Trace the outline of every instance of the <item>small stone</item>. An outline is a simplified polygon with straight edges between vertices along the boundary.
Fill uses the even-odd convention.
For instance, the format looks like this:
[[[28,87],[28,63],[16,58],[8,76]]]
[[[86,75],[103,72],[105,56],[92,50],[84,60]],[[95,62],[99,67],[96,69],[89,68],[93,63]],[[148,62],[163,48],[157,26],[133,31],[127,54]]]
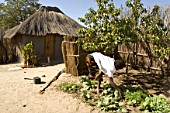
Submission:
[[[42,77],[47,77],[44,75],[42,75]]]
[[[23,105],[23,107],[26,107],[26,105]]]

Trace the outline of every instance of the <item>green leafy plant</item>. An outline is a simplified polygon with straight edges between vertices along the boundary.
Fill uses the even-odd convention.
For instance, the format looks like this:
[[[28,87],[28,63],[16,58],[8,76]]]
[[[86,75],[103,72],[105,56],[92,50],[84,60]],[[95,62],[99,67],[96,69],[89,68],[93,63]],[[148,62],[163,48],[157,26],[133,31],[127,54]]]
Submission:
[[[127,90],[125,97],[126,103],[130,105],[132,105],[136,107],[138,107],[144,110],[146,111],[144,112],[149,112],[162,113],[166,113],[170,112],[170,106],[168,102],[167,103],[166,99],[159,96],[151,97],[147,94],[145,93],[144,92],[142,89],[132,89],[134,90],[130,89],[132,90]]]
[[[36,55],[34,53],[34,47],[31,41],[30,43],[26,44],[22,49],[22,54],[24,59],[24,63],[25,67],[28,67],[33,66],[37,64],[38,64],[38,59]]]
[[[169,113],[170,111],[170,105],[166,100],[165,98],[158,96],[154,97],[146,97],[144,101],[140,104],[140,108],[143,109],[145,109],[145,112],[147,109],[148,112],[161,113]]]
[[[79,91],[80,91],[81,87],[80,85],[72,83],[68,83],[64,82],[64,83],[59,84],[60,90],[61,88],[64,92],[75,93]]]
[[[100,94],[97,94],[96,89],[97,82],[93,80],[88,79],[88,77],[86,76],[82,76],[80,80],[80,84],[68,83],[63,83],[59,84],[59,86],[64,92],[73,93],[78,93],[82,100],[82,101],[87,103],[92,106],[96,106],[100,108],[103,112],[113,112],[117,113],[118,112],[125,113],[129,112],[127,108],[127,106],[131,106],[140,108],[141,110],[145,110],[145,112],[167,113],[170,112],[170,107],[167,101],[163,98],[157,96],[155,97],[150,97],[148,93],[143,90],[142,88],[138,87],[135,88],[131,87],[126,88],[126,87],[122,85],[118,86],[121,87],[123,90],[125,94],[125,102],[120,101],[120,99],[118,91],[111,87],[111,86],[108,81],[104,81],[101,83],[101,87]]]
[[[87,76],[82,76],[80,80],[83,85],[83,86],[85,90],[93,90],[95,88],[95,84],[98,83],[94,80],[91,80],[86,77]]]
[[[85,101],[88,101],[86,100],[91,99],[91,97],[90,92],[89,94],[86,90],[82,90],[82,96]]]
[[[88,77],[86,76],[82,76],[80,80],[80,83],[83,85],[77,85],[73,83],[63,83],[59,84],[60,90],[61,88],[64,92],[73,93],[81,93],[80,95],[82,99],[82,101],[88,103],[90,105],[95,106],[93,105],[100,107],[102,111],[110,111],[121,112],[126,113],[127,112],[126,108],[122,108],[122,107],[124,103],[120,102],[119,103],[120,99],[118,91],[111,87],[111,86],[108,82],[104,81],[101,84],[102,88],[101,89],[101,93],[99,94],[97,94],[96,89],[97,81],[88,79]]]
[[[95,105],[99,107],[103,111],[105,111],[120,112],[125,113],[129,111],[125,108],[122,108],[123,104],[124,103],[120,102],[119,103],[120,99],[118,91],[113,88],[112,87],[108,81],[102,81],[101,85],[102,87],[100,91],[102,92],[99,94],[98,95],[95,89],[97,84],[98,83],[94,80],[89,80],[87,76],[82,76],[80,80],[83,85],[83,88],[81,89],[83,100],[91,105]]]
[[[143,90],[139,89],[135,89],[137,90],[127,90],[125,95],[125,99],[126,103],[130,105],[137,106],[144,101],[145,98],[148,97],[148,94],[144,93]]]
[[[119,100],[115,99],[116,98],[110,95],[106,95],[108,96],[100,96],[100,98],[97,102],[97,106],[101,108],[101,110],[106,111],[110,111],[108,110],[115,111],[120,110],[120,109],[123,104],[123,102],[119,102]]]
[[[31,58],[33,53],[33,47],[34,49],[32,42],[31,42],[27,44],[23,47],[22,51],[23,57],[24,58]]]

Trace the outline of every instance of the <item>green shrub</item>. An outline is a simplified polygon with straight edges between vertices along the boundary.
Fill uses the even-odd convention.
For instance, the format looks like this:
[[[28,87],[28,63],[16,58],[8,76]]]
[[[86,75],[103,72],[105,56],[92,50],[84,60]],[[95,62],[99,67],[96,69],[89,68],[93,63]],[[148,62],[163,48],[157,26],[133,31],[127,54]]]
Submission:
[[[125,97],[126,103],[130,105],[137,106],[144,101],[144,99],[149,95],[145,94],[142,90],[131,91],[127,90]]]
[[[75,93],[79,91],[80,91],[81,87],[80,85],[72,83],[68,83],[64,82],[64,83],[59,84],[60,90],[61,88],[64,92]]]
[[[99,107],[102,111],[117,112],[125,113],[128,112],[127,108],[125,108],[129,105],[133,105],[132,106],[138,107],[142,110],[145,110],[145,112],[165,113],[170,113],[170,106],[167,101],[163,98],[157,96],[155,97],[149,97],[149,94],[145,93],[144,90],[138,87],[139,88],[132,88],[134,87],[126,88],[126,87],[122,85],[118,86],[121,87],[125,93],[125,102],[121,102],[120,99],[118,91],[111,87],[109,83],[107,81],[103,81],[101,84],[102,87],[100,91],[102,93],[98,94],[97,95],[96,88],[97,82],[94,80],[89,80],[87,76],[83,76],[80,80],[81,82],[81,86],[80,84],[68,83],[63,83],[59,84],[60,89],[61,89],[65,92],[78,93],[80,92],[81,94],[80,95],[83,101],[91,105]]]
[[[155,96],[157,97],[146,97],[144,101],[141,103],[140,108],[143,109],[144,109],[150,112],[159,113],[170,113],[170,106],[168,102],[167,103],[166,99],[159,96]]]
[[[80,81],[83,85],[84,89],[83,87],[83,90],[90,90],[95,89],[95,84],[96,86],[97,82],[96,80],[91,80],[87,78],[89,77],[86,76],[82,76],[80,80]]]
[[[28,43],[22,48],[22,55],[24,59],[24,66],[29,67],[34,66],[40,64],[38,62],[38,58],[34,53],[34,47],[32,42]],[[27,64],[28,62],[28,66]]]

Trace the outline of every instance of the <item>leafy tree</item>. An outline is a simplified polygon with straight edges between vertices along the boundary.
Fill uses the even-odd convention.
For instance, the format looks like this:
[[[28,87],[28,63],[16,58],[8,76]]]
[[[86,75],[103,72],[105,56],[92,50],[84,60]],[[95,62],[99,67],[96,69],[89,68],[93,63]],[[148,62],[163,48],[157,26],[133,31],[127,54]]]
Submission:
[[[123,13],[122,6],[120,9],[116,9],[112,0],[96,0],[98,7],[96,11],[92,8],[90,8],[83,18],[79,18],[79,20],[85,24],[87,28],[83,28],[79,30],[79,33],[85,37],[86,38],[79,39],[78,42],[82,44],[83,49],[87,51],[99,51],[109,55],[116,55],[117,51],[112,52],[114,51],[112,50],[117,50],[116,48],[118,44],[126,43],[127,48],[130,44],[135,43],[144,43],[150,48],[150,44],[154,46],[153,47],[152,50],[148,51],[147,49],[147,53],[150,58],[154,55],[155,55],[159,57],[159,61],[160,63],[163,58],[166,62],[165,57],[169,57],[170,50],[170,46],[169,44],[170,40],[170,36],[168,36],[169,30],[170,30],[169,26],[170,24],[165,23],[165,22],[159,13],[160,11],[160,7],[156,5],[155,5],[151,11],[150,11],[143,7],[143,5],[140,0],[127,0],[126,5],[129,10],[128,12],[129,16],[123,16],[124,11]],[[128,61],[130,54],[129,49],[128,51],[128,55],[126,63],[128,63]],[[137,59],[135,59],[135,53],[134,55],[134,64],[137,64]],[[126,74],[128,70],[128,66],[126,66]],[[152,66],[152,59],[149,65]],[[161,69],[162,67],[164,67],[162,64]]]
[[[13,27],[19,24],[25,20],[25,19],[31,15],[38,9],[41,4],[38,3],[39,0],[4,0],[4,3],[0,3],[0,25],[2,26],[6,29]]]
[[[144,16],[141,18],[140,27],[140,34],[143,40],[145,41],[153,44],[153,49],[154,51],[160,59],[162,59],[169,54],[170,50],[170,46],[168,46],[168,45],[170,41],[170,36],[168,36],[169,29],[167,25],[165,25],[163,18],[162,20],[159,14],[160,7],[156,5],[155,5],[153,9],[148,15]]]
[[[96,0],[98,7],[97,11],[93,10],[95,9],[90,8],[88,13],[85,14],[84,18],[79,18],[80,21],[84,23],[87,27],[79,30],[79,33],[86,37],[78,41],[79,43],[83,43],[82,47],[86,50],[89,51],[101,51],[105,53],[106,54],[111,54],[113,53],[113,49],[119,44],[125,42],[125,43],[132,42],[136,42],[137,40],[137,36],[135,32],[134,31],[134,27],[132,26],[135,26],[134,21],[137,19],[132,19],[131,17],[123,18],[121,18],[121,9],[116,9],[112,0]]]
[[[105,51],[103,52],[108,53],[112,52],[112,48],[113,48],[120,42],[121,38],[118,33],[119,29],[118,29],[115,27],[119,21],[118,15],[119,17],[120,13],[120,9],[115,9],[114,3],[109,0],[96,0],[98,6],[98,10],[96,11],[92,8],[90,8],[88,13],[85,14],[84,18],[79,18],[80,21],[84,23],[87,27],[79,30],[79,33],[87,37],[82,40],[79,40],[80,43],[83,43],[83,47],[85,50],[92,51]]]
[[[162,58],[167,55],[170,51],[169,47],[168,46],[169,38],[167,34],[168,34],[168,29],[166,25],[164,24],[164,20],[160,17],[158,13],[159,11],[159,6],[154,6],[154,7],[150,13],[146,8],[144,8],[142,2],[141,4],[141,0],[127,0],[126,5],[130,10],[130,14],[132,14],[128,17],[121,17],[121,12],[123,12],[119,9],[116,9],[112,0],[96,0],[98,7],[97,11],[91,8],[89,10],[85,15],[83,18],[79,18],[80,21],[84,23],[87,27],[79,30],[79,33],[83,35],[85,38],[79,40],[78,42],[83,44],[82,45],[83,49],[87,50],[88,51],[103,51],[106,53],[112,53],[114,48],[119,44],[123,43],[128,44],[131,42],[136,43],[140,41],[145,41],[153,44],[154,46],[154,50],[157,54],[159,58]]]

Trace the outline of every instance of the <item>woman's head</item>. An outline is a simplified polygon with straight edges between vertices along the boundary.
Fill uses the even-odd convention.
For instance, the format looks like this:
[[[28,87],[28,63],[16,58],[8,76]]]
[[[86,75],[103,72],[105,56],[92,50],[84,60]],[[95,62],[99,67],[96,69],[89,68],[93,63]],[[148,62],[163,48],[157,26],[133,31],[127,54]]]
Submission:
[[[116,69],[117,70],[121,69],[125,67],[125,65],[124,61],[120,60],[115,60],[114,64]]]

